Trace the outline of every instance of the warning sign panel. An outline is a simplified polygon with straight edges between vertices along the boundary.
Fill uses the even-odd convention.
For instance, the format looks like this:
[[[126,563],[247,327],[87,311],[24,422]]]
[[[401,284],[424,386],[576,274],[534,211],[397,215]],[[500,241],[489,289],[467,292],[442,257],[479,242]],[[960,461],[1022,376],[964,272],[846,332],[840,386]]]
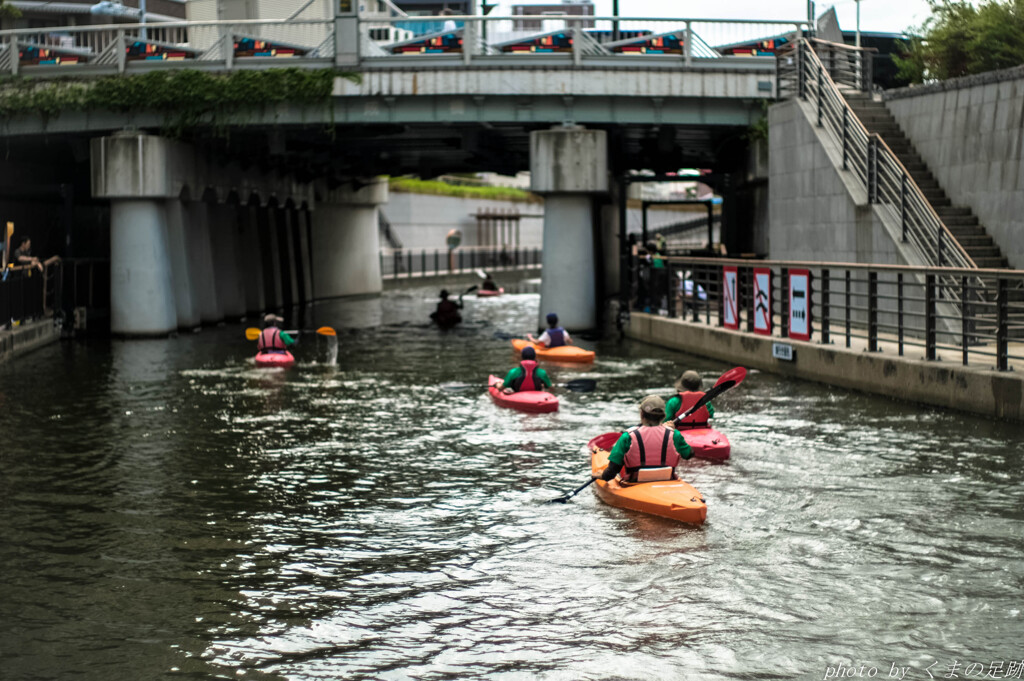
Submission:
[[[789,274],[789,336],[797,340],[809,341],[811,336],[811,293],[810,274],[808,270],[791,270]]]
[[[723,297],[724,299],[722,325],[727,328],[738,330],[739,326],[738,301],[738,275],[736,266],[725,266],[723,269]]]
[[[759,334],[766,335],[771,335],[772,330],[771,325],[772,318],[771,307],[771,270],[767,268],[754,268],[754,331]]]

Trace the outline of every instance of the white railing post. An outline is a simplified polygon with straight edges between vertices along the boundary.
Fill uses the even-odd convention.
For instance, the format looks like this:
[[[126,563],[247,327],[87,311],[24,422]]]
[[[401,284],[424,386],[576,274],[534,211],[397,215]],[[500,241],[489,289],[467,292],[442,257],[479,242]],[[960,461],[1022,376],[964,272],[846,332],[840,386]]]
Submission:
[[[10,52],[11,71],[12,75],[17,76],[19,67],[20,56],[16,36],[12,35],[8,44]]]
[[[118,73],[123,74],[126,68],[126,44],[124,30],[119,28],[116,33],[116,47],[117,51],[116,58],[117,69]]]
[[[225,63],[226,69],[230,70],[233,68],[234,48],[233,31],[231,25],[221,24],[219,28],[222,41],[222,53]]]
[[[463,63],[468,66],[471,63],[472,57],[471,53],[475,42],[475,29],[473,21],[468,20],[463,23]]]
[[[690,20],[685,22],[684,43],[683,49],[684,51],[684,63],[688,66],[692,64],[692,29]]]
[[[582,62],[582,40],[583,34],[581,22],[575,21],[574,20],[572,28],[572,37],[573,41],[572,48],[573,65],[579,67]]]

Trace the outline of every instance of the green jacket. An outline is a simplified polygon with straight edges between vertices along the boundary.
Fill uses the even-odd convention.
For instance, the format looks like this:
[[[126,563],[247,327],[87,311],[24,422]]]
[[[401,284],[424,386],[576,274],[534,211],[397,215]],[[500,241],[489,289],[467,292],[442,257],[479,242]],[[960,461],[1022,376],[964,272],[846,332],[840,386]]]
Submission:
[[[513,387],[513,382],[524,374],[524,370],[520,365],[511,369],[506,376],[501,387],[504,388],[509,388]],[[536,379],[549,388],[552,387],[552,383],[548,375],[544,369],[538,367],[534,370]]]
[[[672,421],[681,404],[681,397],[678,394],[667,401],[665,409],[665,421]],[[704,405],[707,409],[710,417],[714,417],[716,411],[710,402]]]

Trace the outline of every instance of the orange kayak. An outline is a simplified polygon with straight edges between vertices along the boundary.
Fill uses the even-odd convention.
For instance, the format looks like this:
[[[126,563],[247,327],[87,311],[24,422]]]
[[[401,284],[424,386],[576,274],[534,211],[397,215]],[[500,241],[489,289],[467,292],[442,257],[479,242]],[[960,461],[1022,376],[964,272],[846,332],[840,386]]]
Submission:
[[[496,297],[501,295],[505,292],[503,288],[500,288],[496,290],[490,290],[478,289],[476,293],[477,297]]]
[[[705,522],[707,510],[702,494],[690,484],[680,480],[637,483],[621,483],[617,480],[607,481],[598,479],[593,485],[596,494],[605,504],[668,518],[689,524],[700,525]],[[591,452],[592,476],[599,476],[608,465],[608,452],[600,447],[607,446],[607,434],[591,441],[589,445]]]
[[[549,349],[543,346],[535,344],[523,339],[512,339],[511,342],[514,349],[518,352],[527,346],[535,348],[537,358],[551,361],[573,363],[589,363],[595,360],[595,352],[571,345],[567,345]]]

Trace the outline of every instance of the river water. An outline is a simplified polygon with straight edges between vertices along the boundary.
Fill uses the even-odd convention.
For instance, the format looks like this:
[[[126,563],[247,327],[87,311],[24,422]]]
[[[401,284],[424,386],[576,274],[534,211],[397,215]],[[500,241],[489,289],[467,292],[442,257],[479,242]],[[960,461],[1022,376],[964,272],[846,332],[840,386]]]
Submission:
[[[534,679],[802,679],[892,677],[906,666],[908,679],[937,678],[1002,663],[1004,673],[1024,658],[1024,427],[757,373],[718,400],[717,426],[733,440],[733,458],[724,464],[692,459],[680,471],[708,499],[708,522],[700,529],[605,506],[588,489],[564,506],[542,503],[588,479],[587,439],[634,423],[638,399],[651,392],[667,394],[675,375],[692,366],[711,383],[728,365],[615,339],[586,344],[600,353],[593,368],[552,368],[556,383],[583,377],[598,380],[593,393],[563,393],[556,415],[526,415],[495,408],[483,388],[486,376],[512,366],[510,347],[495,332],[524,333],[535,320],[539,298],[535,293],[467,301],[466,326],[447,333],[422,325],[437,291],[423,288],[386,293],[381,299],[322,304],[308,323],[339,328],[337,363],[325,338],[304,335],[291,370],[257,370],[240,324],[164,340],[70,342],[43,349],[0,367],[0,673],[2,679]]]

